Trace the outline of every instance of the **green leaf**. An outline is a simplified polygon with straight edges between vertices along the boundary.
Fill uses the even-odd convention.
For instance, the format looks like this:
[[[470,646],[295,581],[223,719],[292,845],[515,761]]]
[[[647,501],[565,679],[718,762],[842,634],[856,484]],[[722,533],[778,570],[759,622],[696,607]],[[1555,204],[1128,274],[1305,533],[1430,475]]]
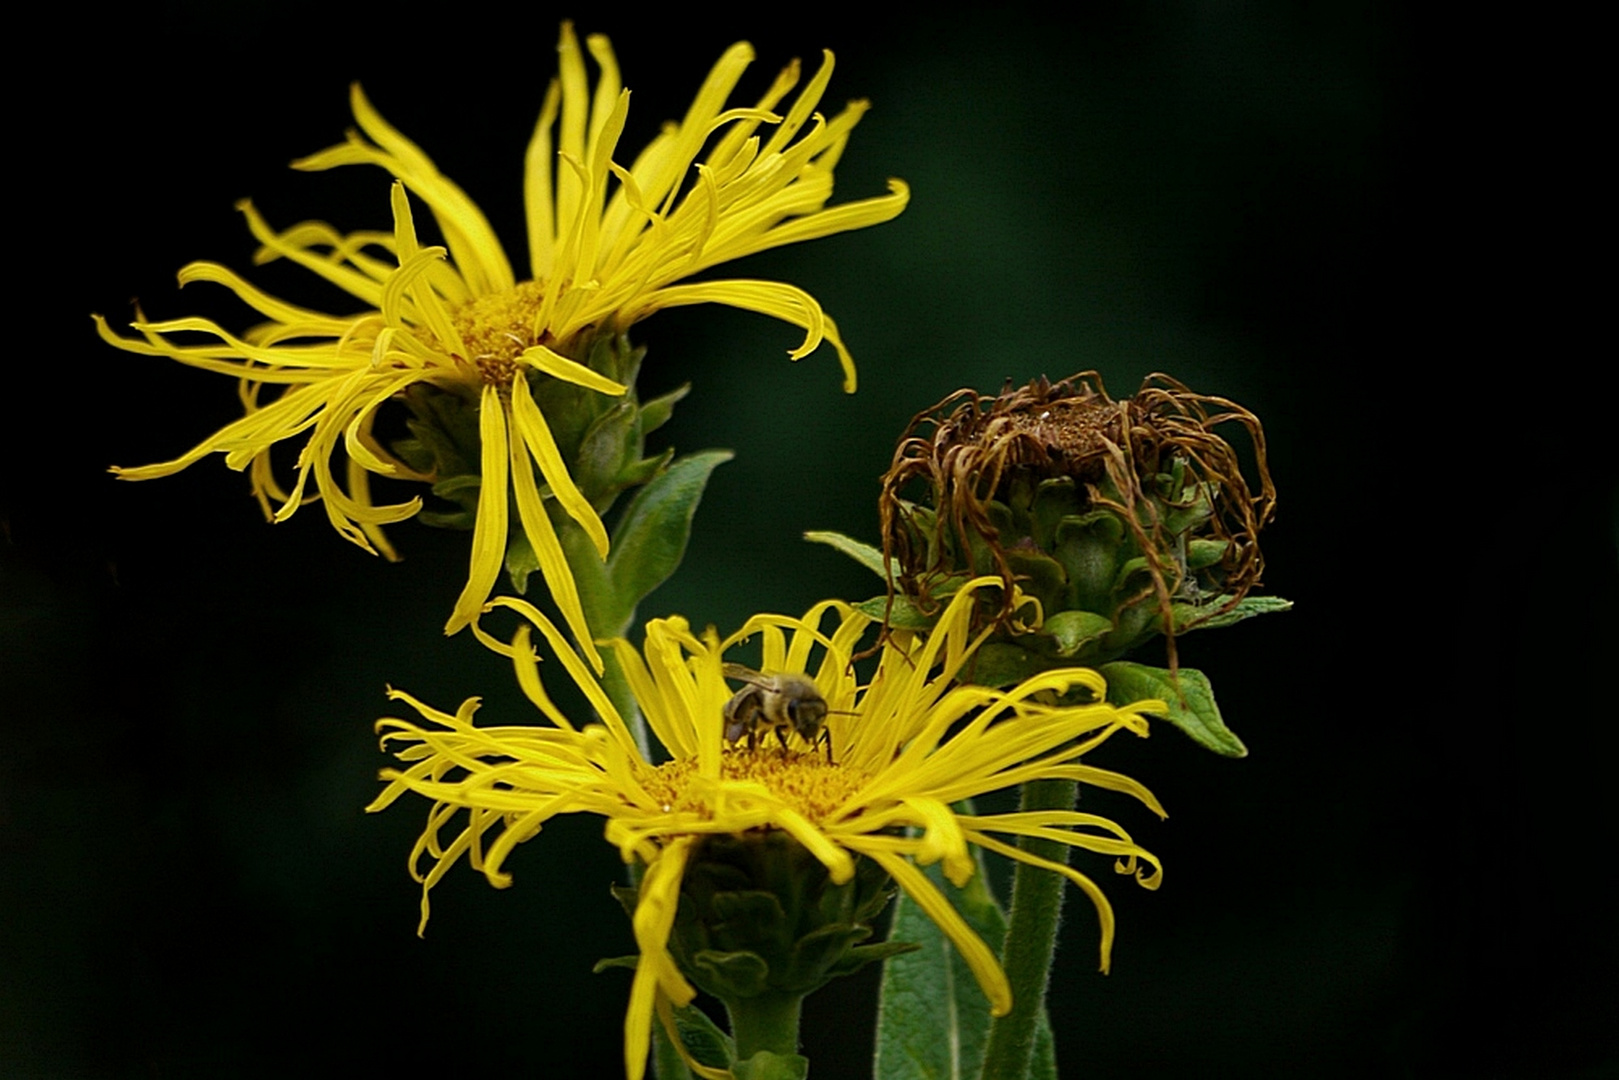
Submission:
[[[987,1002],[965,961],[955,952],[935,923],[903,893],[896,899],[890,940],[904,938],[917,945],[918,951],[888,960],[880,990],[875,1076],[883,1080],[952,1080],[977,1077],[981,1069],[990,1022]],[[926,869],[930,880],[944,892],[969,925],[991,948],[999,952],[1006,933],[1006,917],[989,888],[981,851],[974,849],[977,871],[963,890],[946,885],[937,865]],[[1049,1018],[1043,1014],[1038,1023],[1036,1051],[1031,1075],[1042,1080],[1056,1080]]]
[[[1059,612],[1046,619],[1041,632],[1056,641],[1058,655],[1065,658],[1073,656],[1081,647],[1101,637],[1114,629],[1114,622],[1105,616],[1094,612],[1079,610],[1069,610]]]
[[[1169,670],[1131,662],[1120,661],[1102,665],[1097,669],[1107,681],[1107,699],[1110,704],[1121,707],[1155,697],[1168,705],[1163,717],[1204,747],[1224,756],[1243,758],[1248,752],[1241,740],[1225,726],[1208,679],[1201,671],[1183,667],[1173,674]]]
[[[804,532],[803,538],[808,541],[827,545],[841,552],[872,571],[886,581],[888,577],[884,565],[882,552],[877,548],[834,531],[814,530]]]
[[[890,627],[903,630],[925,631],[931,629],[937,621],[938,615],[928,616],[921,613],[909,599],[901,595],[895,595],[891,609],[886,596],[878,596],[853,606],[872,619],[882,622],[886,616]]]
[[[944,935],[913,900],[902,894],[895,899],[890,940],[906,940],[919,946],[917,951],[892,958],[886,964],[880,989],[874,1075],[882,1080],[945,1080],[960,1075],[956,1068],[957,1022],[950,948]]]
[[[760,1051],[746,1061],[737,1063],[732,1070],[736,1080],[806,1080],[809,1070],[809,1060],[801,1055],[778,1055],[768,1051]]]
[[[592,630],[603,637],[626,633],[639,603],[670,576],[682,561],[690,535],[692,519],[713,469],[734,456],[730,451],[712,449],[674,461],[667,470],[636,492],[614,531],[608,558],[604,564],[582,529],[568,521],[558,530]]]

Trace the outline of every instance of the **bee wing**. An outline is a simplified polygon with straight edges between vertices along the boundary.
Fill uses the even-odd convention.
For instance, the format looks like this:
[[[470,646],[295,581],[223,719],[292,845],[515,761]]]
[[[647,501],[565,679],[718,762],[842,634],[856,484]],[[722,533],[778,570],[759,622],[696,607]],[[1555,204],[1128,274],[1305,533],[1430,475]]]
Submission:
[[[723,664],[722,671],[725,678],[746,682],[752,685],[767,688],[774,688],[775,680],[758,671],[740,664],[727,662]]]

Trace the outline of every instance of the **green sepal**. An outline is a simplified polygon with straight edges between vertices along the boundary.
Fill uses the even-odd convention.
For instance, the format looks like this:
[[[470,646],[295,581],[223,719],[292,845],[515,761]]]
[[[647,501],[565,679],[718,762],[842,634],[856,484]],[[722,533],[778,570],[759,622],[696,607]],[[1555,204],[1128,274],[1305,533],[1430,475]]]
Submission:
[[[731,1067],[736,1080],[806,1080],[809,1072],[809,1060],[801,1055],[780,1055],[761,1050],[746,1061],[738,1062]]]
[[[639,954],[602,959],[593,964],[592,974],[599,974],[612,969],[624,969],[635,970],[639,964]]]
[[[788,940],[787,916],[780,898],[774,893],[758,889],[734,889],[727,891],[715,891],[710,898],[712,912],[718,924],[712,927],[713,939],[722,949],[739,948],[738,942],[753,942],[766,937]]]
[[[715,997],[728,1002],[757,996],[766,990],[770,966],[760,955],[750,951],[701,950],[691,957],[694,980],[701,989]]]
[[[480,439],[477,401],[424,384],[409,387],[403,398],[413,415],[405,421],[412,437],[394,441],[390,447],[399,458],[417,472],[440,478],[466,474],[477,475],[480,461]]]
[[[911,948],[886,964],[881,985],[874,1075],[885,1080],[936,1080],[947,1077],[977,1077],[981,1070],[990,1025],[989,1006],[967,964],[955,951],[938,925],[909,897],[897,898],[889,939],[905,938]],[[1006,935],[1007,918],[989,888],[981,849],[972,848],[977,871],[961,891],[947,885],[937,864],[924,871],[982,940],[998,951]],[[1035,1055],[1029,1076],[1038,1080],[1057,1080],[1049,1017],[1043,1013],[1037,1022]]]
[[[598,417],[583,434],[570,474],[581,492],[585,493],[599,513],[605,511],[621,489],[620,478],[630,461],[639,459],[643,436],[640,426],[639,410],[631,395],[627,395]]]
[[[433,494],[447,500],[470,505],[475,509],[478,494],[481,490],[481,476],[476,473],[463,473],[445,477],[435,482],[431,488]]]
[[[1064,516],[1058,527],[1055,554],[1067,572],[1074,607],[1098,611],[1110,609],[1113,584],[1117,575],[1121,549],[1125,536],[1125,528],[1119,518],[1109,511],[1099,510],[1084,514]]]
[[[1077,502],[1073,480],[1070,476],[1045,479],[1038,486],[1029,512],[1029,532],[1039,547],[1049,551],[1054,547],[1058,530],[1063,520],[1070,515]]]
[[[445,511],[424,510],[417,515],[417,519],[427,526],[471,531],[475,523],[477,506],[481,490],[481,476],[473,472],[443,476],[431,486],[432,493],[447,502],[456,504],[460,509]]]
[[[641,426],[643,435],[652,433],[668,422],[672,415],[675,404],[687,396],[692,385],[688,382],[672,391],[646,402],[641,406],[640,415]]]
[[[821,927],[799,938],[793,945],[793,965],[801,969],[816,969],[833,974],[843,974],[839,960],[859,943],[871,935],[871,927],[839,923]]]
[[[1206,675],[1195,669],[1180,667],[1177,672],[1132,662],[1120,661],[1102,665],[1097,669],[1107,682],[1107,701],[1120,708],[1147,699],[1158,699],[1166,702],[1167,710],[1163,717],[1202,746],[1223,756],[1238,758],[1246,756],[1248,752],[1241,740],[1225,726]]]
[[[920,944],[902,941],[888,941],[866,945],[851,947],[842,959],[828,969],[830,975],[838,977],[854,973],[870,963],[884,961],[892,957],[917,951],[923,948]]]
[[[869,924],[887,903],[893,886],[879,864],[858,858],[852,880],[834,885],[824,865],[786,833],[767,830],[707,837],[688,865],[668,949],[693,985],[726,1003],[736,1022],[738,1006],[768,1015],[782,1001],[799,999],[838,975],[865,965],[874,955],[849,956],[871,933]],[[743,1038],[744,1049],[760,1046]]]
[[[1081,610],[1065,610],[1047,618],[1040,631],[1055,643],[1057,656],[1069,659],[1084,646],[1100,639],[1114,629],[1114,622],[1105,616],[1093,612]]]
[[[664,472],[640,489],[626,507],[613,533],[608,558],[604,563],[585,532],[568,520],[558,531],[592,630],[602,638],[626,633],[639,603],[670,576],[682,560],[690,535],[693,516],[713,469],[733,456],[729,450],[710,450],[678,459]]]
[[[452,529],[460,531],[469,531],[475,526],[475,513],[467,510],[459,510],[446,512],[422,510],[413,519],[428,527]]]
[[[509,530],[504,564],[515,591],[520,595],[526,594],[528,577],[539,569],[538,559],[530,542],[520,526]]]
[[[609,887],[611,894],[620,905],[627,916],[633,920],[639,901],[638,887],[614,884]]]
[[[602,416],[634,400],[634,385],[646,348],[631,346],[625,335],[609,335],[591,342],[584,355],[572,357],[591,369],[630,388],[624,396],[612,396],[535,370],[528,373],[530,391],[566,461],[573,460],[586,435]],[[581,485],[587,496],[593,498],[596,493]]]
[[[675,449],[671,447],[654,457],[642,458],[624,465],[620,471],[615,481],[618,491],[647,484],[666,469],[675,456]]]
[[[974,656],[971,669],[966,678],[973,683],[992,688],[1012,686],[1055,666],[1069,666],[1065,664],[1059,664],[1038,652],[1013,643],[992,640],[985,643]]]
[[[1190,570],[1199,570],[1218,564],[1224,557],[1231,543],[1225,540],[1192,540],[1186,546],[1186,567]]]
[[[1168,504],[1162,513],[1163,529],[1167,536],[1178,536],[1195,529],[1209,520],[1213,512],[1209,485],[1200,483],[1196,485],[1196,492],[1191,500],[1185,499],[1177,481],[1171,480],[1166,486],[1175,489],[1172,497],[1175,501]],[[1143,520],[1143,524],[1150,526],[1150,518]]]
[[[1049,609],[1053,601],[1061,601],[1068,582],[1066,570],[1055,558],[1033,549],[1017,549],[1006,553],[1007,563],[1013,574],[1014,579],[1025,594],[1030,594],[1041,599],[1043,605]]]
[[[803,533],[803,540],[824,544],[837,550],[873,572],[880,578],[887,580],[882,551],[870,545],[834,531],[824,530],[811,530]]]
[[[692,1058],[702,1065],[712,1068],[729,1068],[734,1064],[735,1051],[733,1039],[718,1027],[708,1015],[695,1006],[672,1006],[676,1030],[680,1040]]]

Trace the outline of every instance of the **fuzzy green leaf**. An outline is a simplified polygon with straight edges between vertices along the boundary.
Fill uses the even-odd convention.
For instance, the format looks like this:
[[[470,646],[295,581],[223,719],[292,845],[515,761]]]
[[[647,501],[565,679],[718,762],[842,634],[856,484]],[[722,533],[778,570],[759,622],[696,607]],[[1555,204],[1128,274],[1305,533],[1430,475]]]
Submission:
[[[808,541],[827,545],[839,551],[869,569],[883,579],[887,580],[882,552],[870,545],[834,531],[813,530],[804,532],[803,538]]]
[[[934,922],[903,894],[896,899],[890,939],[906,938],[917,946],[917,951],[888,960],[881,985],[874,1075],[882,1080],[947,1080],[976,1077],[981,1070],[990,1021],[987,1002],[965,961],[957,954]],[[974,848],[977,871],[966,887],[958,891],[945,883],[937,864],[926,871],[981,939],[999,952],[1006,930],[1006,916],[989,889],[981,852]],[[1030,1076],[1045,1080],[1056,1080],[1049,1018],[1042,1014],[1037,1026],[1037,1043]]]
[[[1241,740],[1225,726],[1208,679],[1201,671],[1183,667],[1173,674],[1168,670],[1132,662],[1120,661],[1102,665],[1097,669],[1107,681],[1107,701],[1113,705],[1123,707],[1142,700],[1155,698],[1166,702],[1167,708],[1164,718],[1207,749],[1228,757],[1245,757],[1248,752]]]
[[[609,556],[604,564],[582,530],[567,520],[558,531],[593,632],[603,637],[625,633],[634,617],[636,606],[675,571],[683,557],[690,536],[692,519],[713,469],[734,456],[730,451],[712,449],[674,461],[666,471],[641,488],[627,506],[612,536]]]

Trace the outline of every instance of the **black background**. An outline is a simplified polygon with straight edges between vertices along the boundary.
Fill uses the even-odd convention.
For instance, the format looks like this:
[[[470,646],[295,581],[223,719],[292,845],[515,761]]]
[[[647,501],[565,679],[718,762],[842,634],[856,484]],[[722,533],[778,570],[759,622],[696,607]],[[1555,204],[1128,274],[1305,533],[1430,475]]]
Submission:
[[[1148,895],[1096,864],[1121,920],[1113,975],[1094,973],[1095,919],[1074,899],[1051,994],[1065,1077],[1603,1076],[1614,1070],[1613,814],[1602,788],[1613,758],[1614,479],[1602,454],[1611,355],[1576,339],[1581,297],[1548,254],[1569,208],[1518,178],[1564,166],[1518,75],[1457,32],[1431,33],[1377,4],[1306,5],[1100,5],[1058,26],[1024,14],[916,17],[828,12],[786,26],[774,11],[731,19],[574,17],[613,38],[632,98],[628,148],[677,115],[723,46],[745,36],[759,49],[744,99],[791,57],[838,51],[828,107],[855,96],[874,101],[837,171],[840,199],[879,194],[888,175],[912,183],[912,207],[893,224],[763,256],[734,270],[808,287],[837,319],[860,365],[861,392],[842,396],[831,350],[788,365],[792,329],[746,313],[688,308],[646,322],[645,393],[694,384],[663,437],[681,449],[735,448],[704,499],[686,566],[642,610],[732,628],[750,613],[873,593],[867,572],[797,537],[809,527],[874,538],[876,482],[908,417],[956,388],[1099,368],[1117,396],[1155,369],[1247,404],[1265,418],[1281,500],[1265,584],[1297,610],[1183,643],[1183,662],[1208,670],[1250,758],[1222,761],[1170,731],[1096,758],[1146,781],[1171,811],[1167,822],[1098,797],[1167,866],[1164,889]],[[249,194],[276,227],[315,217],[343,229],[388,228],[387,179],[378,169],[295,174],[284,163],[341,139],[351,78],[481,204],[522,266],[521,156],[553,64],[558,9],[507,13],[297,3],[214,9],[175,3],[68,26],[34,41],[52,76],[14,85],[12,343],[6,387],[0,748],[0,1071],[26,1076],[374,1075],[395,1067],[553,1077],[615,1075],[628,979],[589,966],[633,947],[607,887],[622,871],[596,820],[560,821],[517,853],[506,892],[461,867],[441,885],[426,940],[415,938],[417,891],[403,869],[421,807],[364,816],[382,760],[370,729],[391,683],[444,708],[481,693],[489,716],[527,716],[507,669],[469,638],[439,637],[465,567],[465,537],[404,525],[392,533],[407,560],[390,566],[339,540],[315,506],[272,528],[218,458],[156,483],[116,483],[104,468],[171,458],[238,414],[230,382],[99,344],[87,313],[248,317],[202,285],[177,296],[172,273],[191,258],[220,260],[290,300],[344,312],[353,306],[286,266],[250,269],[253,244],[231,202]],[[862,1076],[869,1058],[873,975],[812,997],[803,1035],[818,1077]]]

